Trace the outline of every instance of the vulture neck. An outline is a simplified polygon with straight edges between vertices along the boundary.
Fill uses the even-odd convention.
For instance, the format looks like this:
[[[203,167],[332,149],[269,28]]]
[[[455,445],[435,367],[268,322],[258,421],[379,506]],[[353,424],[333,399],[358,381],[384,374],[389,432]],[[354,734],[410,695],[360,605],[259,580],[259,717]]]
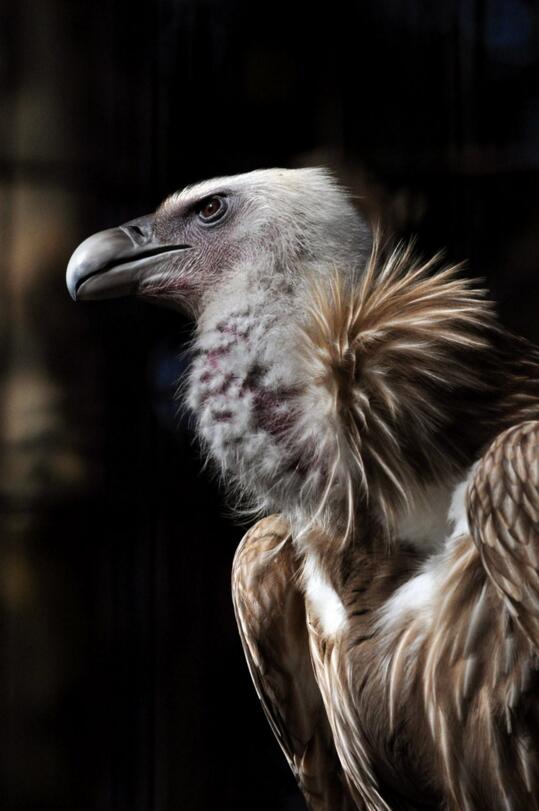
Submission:
[[[309,288],[289,285],[286,275],[253,285],[246,274],[210,302],[200,317],[187,400],[197,416],[199,433],[206,448],[230,484],[237,502],[248,504],[250,513],[278,511],[290,520],[294,537],[308,538],[313,525],[340,545],[352,539],[377,537],[383,546],[401,536],[412,543],[421,523],[427,537],[443,534],[451,490],[498,432],[518,421],[538,416],[539,382],[537,351],[501,331],[484,296],[452,268],[430,273],[432,262],[414,266],[410,252],[405,250],[379,268],[376,255],[354,285],[347,275],[319,277]],[[436,501],[435,512],[424,507]]]
[[[293,407],[298,381],[291,324],[296,321],[299,305],[297,293],[283,275],[277,281],[253,283],[249,276],[239,274],[237,278],[210,300],[200,317],[194,345],[194,358],[189,379],[188,404],[196,416],[199,435],[210,456],[225,476],[237,503],[248,506],[250,512],[274,510],[285,511],[290,500],[286,494],[298,489],[297,450],[292,448],[288,440],[294,419]]]

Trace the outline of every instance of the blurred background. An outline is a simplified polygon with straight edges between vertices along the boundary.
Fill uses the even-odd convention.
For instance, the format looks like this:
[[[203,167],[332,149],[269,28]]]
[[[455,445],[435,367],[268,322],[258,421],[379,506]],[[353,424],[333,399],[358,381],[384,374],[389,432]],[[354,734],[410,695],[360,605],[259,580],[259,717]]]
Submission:
[[[232,518],[215,483],[204,473],[188,419],[177,415],[173,389],[189,363],[181,348],[191,328],[176,315],[133,300],[74,305],[65,290],[64,273],[70,253],[86,235],[152,210],[166,194],[198,179],[268,166],[329,165],[353,191],[366,215],[380,219],[397,234],[416,234],[423,253],[445,247],[451,260],[468,259],[468,273],[485,278],[498,300],[502,322],[531,339],[539,340],[537,265],[539,253],[539,8],[532,0],[335,0],[328,5],[230,0],[0,0],[0,807],[9,811],[205,811],[219,808],[291,811],[305,808],[255,698],[235,628],[229,586],[231,559],[243,530]]]

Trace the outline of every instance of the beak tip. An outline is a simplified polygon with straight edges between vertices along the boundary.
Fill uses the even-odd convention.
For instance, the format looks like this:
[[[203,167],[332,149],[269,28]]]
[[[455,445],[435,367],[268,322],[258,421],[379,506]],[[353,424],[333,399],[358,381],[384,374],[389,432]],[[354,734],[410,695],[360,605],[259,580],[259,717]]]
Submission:
[[[78,282],[82,275],[82,269],[79,262],[75,260],[75,255],[74,253],[68,264],[66,275],[66,284],[69,294],[73,301],[77,301],[77,288]]]
[[[71,278],[68,270],[68,274],[66,274],[66,285],[70,296],[73,301],[77,301],[76,290],[76,284],[74,283],[74,279]]]
[[[108,258],[107,251],[111,233],[115,233],[117,229],[112,229],[108,231],[100,232],[84,240],[75,250],[69,260],[66,272],[66,286],[73,301],[81,300],[77,293],[78,289],[82,282],[96,271]]]

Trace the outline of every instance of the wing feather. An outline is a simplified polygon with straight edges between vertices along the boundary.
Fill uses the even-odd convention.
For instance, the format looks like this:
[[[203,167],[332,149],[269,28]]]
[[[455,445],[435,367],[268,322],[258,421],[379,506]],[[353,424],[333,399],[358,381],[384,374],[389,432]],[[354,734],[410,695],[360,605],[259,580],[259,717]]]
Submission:
[[[478,465],[470,485],[468,496],[468,514],[471,533],[480,552],[484,567],[511,614],[538,653],[539,649],[539,421],[528,421],[515,426],[498,436]]]
[[[246,534],[235,555],[232,577],[233,601],[241,639],[252,679],[267,718],[310,808],[314,811],[351,811],[358,807],[350,796],[335,749],[321,695],[315,679],[310,657],[306,624],[304,598],[297,585],[297,563],[289,538],[288,524],[279,516],[271,516],[260,521]]]

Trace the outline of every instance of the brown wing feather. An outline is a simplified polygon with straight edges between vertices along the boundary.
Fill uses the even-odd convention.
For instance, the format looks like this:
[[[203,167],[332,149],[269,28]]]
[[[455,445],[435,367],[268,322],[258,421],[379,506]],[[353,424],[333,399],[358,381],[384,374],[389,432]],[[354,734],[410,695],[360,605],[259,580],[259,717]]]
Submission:
[[[507,430],[497,438],[479,463],[469,489],[469,522],[473,538],[480,552],[485,569],[515,620],[539,653],[539,421],[528,421]]]
[[[289,536],[288,524],[279,516],[271,516],[260,521],[246,534],[235,555],[232,578],[233,601],[242,643],[251,675],[266,715],[310,808],[314,811],[350,811],[358,807],[349,794],[335,750],[320,692],[315,679],[310,658],[303,596],[297,586],[297,563]]]

